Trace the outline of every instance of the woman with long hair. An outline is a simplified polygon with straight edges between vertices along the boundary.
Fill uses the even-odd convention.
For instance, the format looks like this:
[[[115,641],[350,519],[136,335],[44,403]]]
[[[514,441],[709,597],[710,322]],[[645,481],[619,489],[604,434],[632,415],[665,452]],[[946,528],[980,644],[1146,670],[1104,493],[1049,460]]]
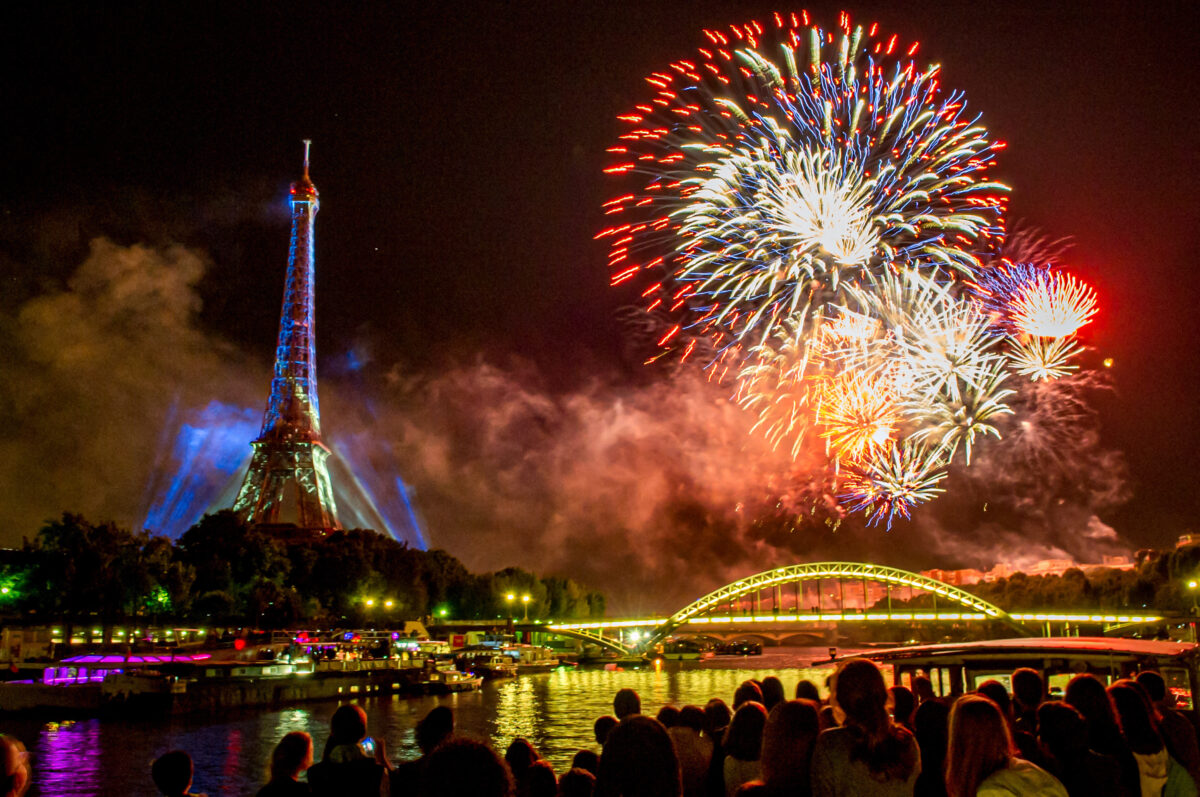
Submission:
[[[738,707],[725,734],[723,745],[726,756],[723,766],[725,793],[728,797],[732,797],[742,784],[759,779],[761,775],[761,761],[763,737],[767,714],[762,704],[755,701],[748,701]]]
[[[922,764],[922,770],[915,784],[914,797],[947,797],[944,775],[946,752],[948,740],[949,707],[939,700],[926,700],[919,705],[913,715],[914,732],[920,749]]]
[[[852,658],[835,674],[832,686],[832,698],[836,713],[841,717],[841,725],[821,733],[816,742],[812,764],[812,788],[814,797],[849,797],[854,796],[907,797],[913,794],[914,785],[921,768],[919,750],[912,733],[894,722],[888,712],[888,691],[880,670],[872,661]]]
[[[1064,701],[1079,711],[1084,718],[1087,730],[1087,748],[1099,754],[1113,756],[1121,767],[1121,787],[1127,797],[1138,797],[1141,793],[1139,767],[1117,723],[1111,699],[1102,683],[1093,675],[1085,673],[1073,677],[1068,683],[1064,693]]]
[[[271,760],[269,782],[257,793],[256,797],[290,797],[294,795],[310,795],[311,790],[307,783],[299,782],[299,776],[313,764],[313,746],[311,737],[308,733],[297,731],[286,734],[274,749]]]
[[[978,695],[969,695],[958,699],[950,713],[948,747],[946,757],[946,786],[949,797],[999,797],[1003,795],[1025,795],[1029,797],[1068,797],[1066,790],[1056,778],[1035,765],[1017,757],[1007,721],[999,707],[991,699]]]
[[[1107,690],[1125,738],[1138,765],[1142,797],[1179,797],[1197,794],[1195,783],[1183,767],[1170,756],[1159,731],[1153,710],[1143,689],[1132,680],[1124,679],[1109,686]]]
[[[669,733],[656,719],[640,715],[630,715],[624,719],[610,732],[601,755],[599,773],[596,780],[595,797],[680,797],[682,792],[680,766]]]

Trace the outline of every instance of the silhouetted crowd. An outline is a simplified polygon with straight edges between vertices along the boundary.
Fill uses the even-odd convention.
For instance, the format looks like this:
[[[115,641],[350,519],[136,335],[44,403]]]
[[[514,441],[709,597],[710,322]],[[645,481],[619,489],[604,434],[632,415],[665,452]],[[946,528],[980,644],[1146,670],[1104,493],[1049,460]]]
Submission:
[[[877,664],[856,658],[845,662],[830,679],[830,700],[825,704],[815,684],[802,680],[789,701],[778,678],[745,681],[735,692],[731,705],[716,697],[703,706],[662,706],[654,717],[644,715],[638,694],[625,688],[614,697],[613,714],[599,717],[592,726],[599,751],[579,750],[568,770],[560,774],[523,738],[514,739],[501,758],[486,742],[455,733],[453,712],[444,706],[433,709],[416,725],[419,758],[392,766],[381,743],[367,736],[367,714],[358,705],[343,705],[334,712],[321,758],[314,763],[313,739],[303,731],[286,734],[272,753],[269,780],[257,797],[292,795],[454,797],[869,797],[1001,797],[1197,797],[1200,765],[1197,731],[1188,715],[1175,710],[1172,696],[1159,673],[1148,671],[1108,686],[1089,674],[1075,675],[1066,686],[1062,701],[1048,701],[1040,673],[1020,668],[1011,675],[1012,693],[998,680],[986,681],[975,692],[953,698],[938,698],[926,677],[888,689]],[[155,761],[150,775],[163,796],[190,796],[193,760],[183,751],[171,751]],[[25,751],[12,737],[0,736],[0,797],[23,794],[30,780]]]

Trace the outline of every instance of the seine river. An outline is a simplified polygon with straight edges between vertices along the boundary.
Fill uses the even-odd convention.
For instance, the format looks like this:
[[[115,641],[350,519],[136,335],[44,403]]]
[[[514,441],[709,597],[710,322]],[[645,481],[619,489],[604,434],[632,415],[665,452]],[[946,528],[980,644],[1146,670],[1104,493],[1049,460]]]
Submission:
[[[501,754],[514,737],[525,736],[561,775],[579,748],[595,748],[591,725],[597,716],[612,713],[612,697],[619,688],[631,687],[641,695],[644,711],[652,715],[662,704],[701,705],[714,696],[731,702],[736,687],[747,678],[777,675],[790,698],[798,681],[806,677],[822,687],[830,669],[812,667],[813,661],[828,658],[828,648],[766,648],[762,657],[719,657],[700,664],[666,665],[660,672],[650,668],[617,672],[565,669],[485,684],[480,692],[439,697],[382,697],[359,700],[368,713],[370,735],[385,740],[390,760],[398,761],[416,757],[415,723],[439,703],[454,708],[457,731],[489,740]],[[265,768],[275,743],[287,732],[301,730],[312,734],[319,757],[335,702],[312,702],[282,709],[137,722],[88,720],[56,723],[8,720],[2,730],[21,739],[30,750],[35,782],[29,794],[50,797],[120,795],[153,797],[156,793],[149,777],[150,763],[159,755],[173,748],[188,750],[197,765],[193,791],[210,795],[252,795],[265,781]]]

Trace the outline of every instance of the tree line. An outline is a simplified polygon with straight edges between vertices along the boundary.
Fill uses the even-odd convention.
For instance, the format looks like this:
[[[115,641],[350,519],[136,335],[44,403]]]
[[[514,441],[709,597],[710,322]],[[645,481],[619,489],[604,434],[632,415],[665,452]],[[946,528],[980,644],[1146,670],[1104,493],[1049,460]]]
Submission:
[[[488,574],[472,574],[457,558],[442,550],[421,551],[371,530],[355,529],[321,535],[281,532],[249,526],[228,510],[205,516],[176,541],[144,531],[134,532],[111,523],[96,524],[70,512],[47,524],[18,550],[8,551],[0,565],[0,607],[35,624],[52,622],[104,624],[137,622],[280,628],[303,624],[318,627],[359,627],[435,616],[451,619],[502,619],[510,616],[546,619],[599,617],[605,614],[605,596],[566,578],[538,576],[515,567]]]
[[[1173,550],[1161,551],[1146,549],[1137,552],[1133,569],[1124,570],[1101,568],[1085,572],[1077,568],[1068,569],[1060,575],[1031,576],[1021,572],[990,582],[981,582],[962,588],[1008,611],[1049,608],[1089,610],[1108,609],[1133,611],[1145,609],[1161,612],[1191,612],[1200,598],[1200,545],[1186,545]]]

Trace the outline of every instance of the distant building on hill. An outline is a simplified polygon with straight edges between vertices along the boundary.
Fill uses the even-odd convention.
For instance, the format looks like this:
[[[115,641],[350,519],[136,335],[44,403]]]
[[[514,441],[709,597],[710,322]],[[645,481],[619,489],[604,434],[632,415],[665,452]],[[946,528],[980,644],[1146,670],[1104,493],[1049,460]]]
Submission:
[[[1008,563],[999,563],[987,572],[976,569],[945,570],[939,569],[921,571],[921,575],[955,586],[961,586],[984,582],[990,582],[1009,577],[1017,573],[1023,573],[1028,576],[1060,576],[1070,569],[1079,569],[1086,573],[1104,569],[1131,570],[1136,565],[1129,556],[1103,556],[1101,563],[1078,563],[1071,559],[1052,559],[1042,560],[1031,566],[1023,567]],[[1200,542],[1199,534],[1196,542]]]

